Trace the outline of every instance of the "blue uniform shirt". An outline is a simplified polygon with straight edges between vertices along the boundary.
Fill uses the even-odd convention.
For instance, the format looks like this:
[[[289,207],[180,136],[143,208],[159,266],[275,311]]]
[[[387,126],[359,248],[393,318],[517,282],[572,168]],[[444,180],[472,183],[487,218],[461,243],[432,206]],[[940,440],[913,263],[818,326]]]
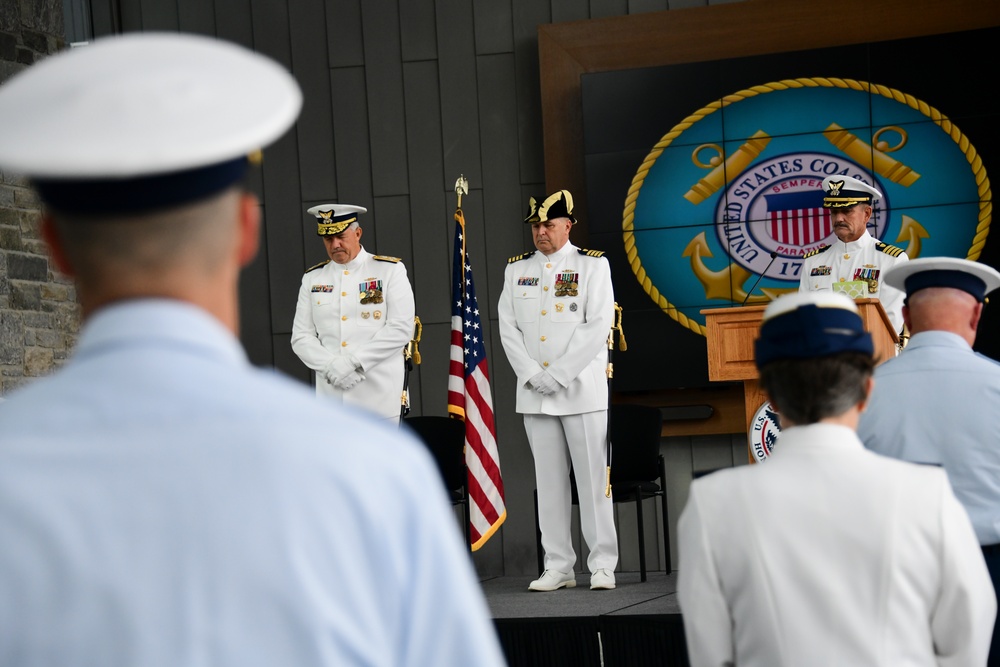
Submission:
[[[500,665],[503,658],[467,553],[432,460],[417,441],[316,399],[309,389],[249,365],[234,336],[201,311],[177,301],[131,301],[97,311],[84,327],[75,356],[63,370],[12,395],[0,411],[0,665],[176,666],[181,665],[422,665]]]
[[[973,351],[962,337],[948,332],[929,331],[913,335],[903,353],[876,368],[874,389],[867,411],[862,415],[858,433],[867,448],[892,457],[917,462],[942,465],[947,472],[956,496],[967,510],[981,545],[1000,543],[1000,380],[1000,364]]]

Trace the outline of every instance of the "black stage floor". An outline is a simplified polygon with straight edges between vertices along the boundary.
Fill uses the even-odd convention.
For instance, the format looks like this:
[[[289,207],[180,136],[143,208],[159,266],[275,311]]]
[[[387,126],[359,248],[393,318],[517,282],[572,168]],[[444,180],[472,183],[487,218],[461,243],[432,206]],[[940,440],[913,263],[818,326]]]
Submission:
[[[687,667],[687,657],[680,612],[676,599],[676,573],[667,575],[662,572],[648,572],[647,582],[641,582],[639,572],[616,573],[617,587],[613,590],[589,590],[589,573],[577,574],[577,587],[550,592],[531,592],[527,587],[533,577],[502,577],[483,580],[482,585],[506,655],[511,667],[558,667],[563,665],[577,667],[642,667],[646,665]]]

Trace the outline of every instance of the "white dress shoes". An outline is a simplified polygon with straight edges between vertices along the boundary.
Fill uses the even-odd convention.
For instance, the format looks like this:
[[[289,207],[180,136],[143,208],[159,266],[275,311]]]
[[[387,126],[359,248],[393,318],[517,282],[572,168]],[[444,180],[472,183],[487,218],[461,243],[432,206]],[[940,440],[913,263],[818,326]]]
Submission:
[[[563,587],[572,588],[576,586],[575,574],[571,572],[567,573],[554,570],[545,570],[540,578],[533,581],[529,584],[529,589],[535,591],[554,591]],[[612,588],[613,586],[613,577],[612,579]]]
[[[606,569],[602,568],[595,571],[591,577],[591,584],[590,588],[593,590],[599,589],[608,590],[616,588],[614,573]]]

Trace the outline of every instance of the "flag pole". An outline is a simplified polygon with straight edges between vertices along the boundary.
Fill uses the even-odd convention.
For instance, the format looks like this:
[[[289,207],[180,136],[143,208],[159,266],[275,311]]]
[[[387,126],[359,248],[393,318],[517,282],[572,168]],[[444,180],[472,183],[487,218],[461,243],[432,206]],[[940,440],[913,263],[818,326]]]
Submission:
[[[466,254],[466,239],[464,214],[462,211],[462,196],[468,194],[469,188],[468,180],[464,176],[464,174],[460,174],[459,178],[456,180],[454,189],[457,196],[457,208],[455,214],[455,219],[462,228],[462,247],[461,258],[464,267]],[[463,302],[465,297],[465,293],[463,289]]]

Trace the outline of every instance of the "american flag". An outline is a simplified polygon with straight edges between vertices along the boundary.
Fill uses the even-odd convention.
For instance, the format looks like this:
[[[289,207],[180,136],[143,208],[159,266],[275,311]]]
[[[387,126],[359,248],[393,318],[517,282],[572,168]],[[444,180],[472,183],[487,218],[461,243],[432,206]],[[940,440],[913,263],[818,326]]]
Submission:
[[[832,223],[829,209],[823,208],[823,198],[825,194],[822,190],[809,190],[811,191],[776,194],[766,194],[765,198],[770,219],[770,237],[779,243],[798,246],[809,246],[820,242],[832,234]]]
[[[463,211],[459,208],[455,214],[456,223],[453,280],[452,321],[448,394],[448,410],[450,414],[465,421],[465,453],[470,501],[469,513],[471,549],[476,551],[497,531],[506,518],[503,484],[500,469],[486,352],[470,261],[465,250],[465,223]]]

